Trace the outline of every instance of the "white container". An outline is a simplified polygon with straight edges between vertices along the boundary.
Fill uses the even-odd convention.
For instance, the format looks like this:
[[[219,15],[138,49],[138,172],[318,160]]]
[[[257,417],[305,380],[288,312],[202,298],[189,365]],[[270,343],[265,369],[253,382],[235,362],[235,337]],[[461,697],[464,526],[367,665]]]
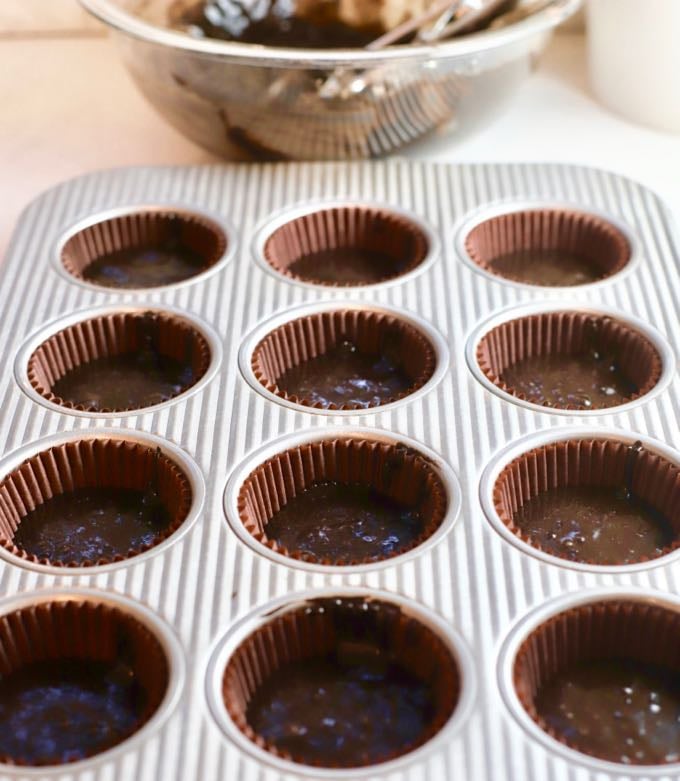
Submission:
[[[589,0],[587,10],[590,80],[594,93],[603,105],[633,121],[668,131],[680,132],[680,47],[677,42],[680,31],[680,0]]]

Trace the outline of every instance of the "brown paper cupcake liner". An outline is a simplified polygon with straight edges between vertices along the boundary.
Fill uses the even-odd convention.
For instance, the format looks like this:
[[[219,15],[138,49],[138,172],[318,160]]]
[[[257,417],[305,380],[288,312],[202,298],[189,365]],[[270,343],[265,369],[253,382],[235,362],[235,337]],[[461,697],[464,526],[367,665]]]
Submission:
[[[408,273],[424,261],[429,248],[428,239],[420,227],[406,217],[384,209],[364,206],[338,206],[312,212],[293,219],[276,229],[265,242],[263,252],[265,259],[278,272],[295,279],[330,286],[356,286],[385,281]],[[393,263],[393,268],[378,279],[369,279],[365,281],[329,281],[296,271],[293,266],[311,255],[325,251],[339,249],[375,252],[388,257]]]
[[[323,354],[345,340],[351,341],[362,354],[378,355],[389,347],[390,353],[399,357],[402,369],[411,382],[407,390],[393,397],[381,399],[379,404],[369,405],[374,407],[386,405],[410,395],[427,383],[435,371],[437,358],[433,345],[421,331],[406,321],[385,313],[354,309],[315,313],[286,323],[270,332],[255,348],[251,357],[251,366],[257,380],[270,392],[288,401],[312,408],[337,409],[364,409],[360,404],[326,405],[288,393],[276,384],[285,372]]]
[[[477,345],[476,356],[479,367],[487,378],[500,389],[518,398],[526,400],[526,395],[505,383],[501,377],[508,368],[532,357],[561,355],[570,356],[596,349],[606,354],[615,354],[621,371],[628,381],[638,389],[625,400],[630,402],[647,394],[658,383],[662,369],[662,360],[656,348],[648,338],[628,324],[605,315],[595,315],[574,311],[540,313],[522,317],[502,323],[485,334]],[[576,405],[564,405],[562,409],[585,409]]]
[[[135,725],[127,734],[120,736],[109,745],[102,746],[96,753],[104,751],[121,742],[140,729],[153,715],[161,704],[168,687],[170,673],[167,657],[159,641],[149,629],[137,619],[118,608],[88,599],[59,600],[43,602],[0,616],[0,677],[5,677],[33,663],[52,661],[79,661],[86,665],[91,662],[125,663],[130,669],[143,692]],[[0,755],[0,763],[15,765],[32,764],[20,756]],[[39,764],[53,764],[54,757],[46,757]]]
[[[158,353],[186,364],[192,368],[193,381],[180,389],[178,396],[197,383],[207,371],[211,356],[207,340],[196,328],[178,316],[160,312],[122,312],[100,315],[74,324],[65,328],[47,339],[33,352],[28,361],[27,372],[28,380],[35,391],[48,401],[66,408],[104,413],[129,411],[141,407],[127,407],[123,409],[110,409],[86,407],[55,395],[52,390],[55,383],[74,368],[101,358],[135,352],[151,344]]]
[[[134,442],[103,438],[99,439],[86,439],[53,447],[27,459],[0,482],[0,545],[13,554],[25,560],[44,565],[62,567],[81,567],[101,565],[134,557],[154,547],[170,536],[182,525],[188,514],[192,499],[192,492],[188,479],[176,464],[158,450]],[[104,558],[74,562],[40,558],[17,546],[14,539],[24,517],[36,508],[54,497],[83,488],[115,488],[153,492],[170,514],[170,521],[167,527],[159,531],[152,542],[140,548],[132,548],[125,554],[112,559]]]
[[[486,220],[475,226],[468,234],[465,240],[465,248],[470,258],[481,268],[493,274],[508,279],[515,279],[494,266],[494,262],[500,258],[511,253],[543,251],[541,252],[559,251],[583,258],[596,272],[596,279],[604,279],[621,271],[632,257],[630,244],[621,231],[608,221],[594,214],[564,209],[530,209],[502,214]],[[537,280],[528,284],[545,284]]]
[[[522,705],[533,720],[551,737],[577,751],[581,751],[571,738],[557,731],[543,719],[537,710],[536,701],[541,688],[567,669],[580,662],[618,660],[659,666],[680,672],[680,613],[662,606],[630,599],[597,602],[572,608],[558,614],[536,628],[524,641],[516,653],[512,673],[515,690]]]
[[[658,555],[663,557],[680,546],[680,468],[659,455],[643,448],[639,443],[632,445],[615,440],[601,439],[574,439],[542,446],[526,452],[508,464],[498,476],[493,489],[493,505],[501,521],[517,536],[525,542],[540,550],[540,544],[516,525],[514,519],[519,509],[529,500],[538,495],[558,488],[587,486],[625,489],[635,500],[641,500],[659,512],[671,526],[676,539]],[[640,557],[639,562],[649,561],[649,557]],[[583,559],[584,563],[594,563]]]
[[[175,241],[195,253],[202,261],[193,276],[201,273],[218,262],[227,249],[227,238],[223,231],[215,222],[198,214],[168,210],[141,210],[99,221],[80,230],[68,239],[61,250],[61,260],[65,269],[76,278],[83,279],[85,271],[90,265],[104,256],[118,251],[155,249],[169,241]],[[101,287],[119,287],[115,284],[105,285],[99,282],[93,282]]]
[[[387,559],[404,553],[420,545],[437,531],[445,517],[447,506],[446,488],[434,468],[422,454],[401,445],[347,438],[326,440],[299,446],[280,453],[259,466],[247,477],[240,489],[237,501],[238,515],[246,530],[259,542],[281,555],[325,565],[355,565]],[[334,559],[318,558],[304,551],[290,550],[267,536],[267,525],[272,516],[297,495],[319,481],[368,485],[379,493],[406,507],[417,508],[423,521],[422,533],[412,543],[392,553],[376,558],[355,559],[340,557]]]
[[[326,657],[339,649],[357,647],[366,642],[374,643],[394,661],[429,685],[434,699],[434,711],[428,728],[395,754],[379,758],[381,763],[414,750],[435,736],[449,719],[458,704],[461,688],[460,671],[454,658],[442,640],[429,628],[394,604],[362,597],[312,599],[300,606],[274,616],[241,643],[227,663],[222,680],[222,695],[227,712],[239,729],[252,741],[275,756],[303,764],[309,764],[304,757],[290,755],[256,733],[247,720],[247,707],[260,687],[289,663]],[[359,759],[355,763],[333,767],[357,767],[367,765]]]

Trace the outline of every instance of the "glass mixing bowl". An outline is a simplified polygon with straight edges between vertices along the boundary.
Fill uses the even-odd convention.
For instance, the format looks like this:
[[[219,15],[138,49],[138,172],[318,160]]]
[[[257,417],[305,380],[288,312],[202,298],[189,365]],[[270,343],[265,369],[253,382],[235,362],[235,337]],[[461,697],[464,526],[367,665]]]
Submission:
[[[228,159],[253,159],[339,160],[378,157],[395,151],[434,132],[468,133],[495,115],[526,76],[556,26],[577,10],[582,0],[555,0],[551,5],[511,25],[427,45],[397,45],[381,51],[348,50],[289,49],[195,37],[167,28],[168,0],[80,0],[87,9],[113,29],[127,67],[144,95],[171,124],[191,140]]]

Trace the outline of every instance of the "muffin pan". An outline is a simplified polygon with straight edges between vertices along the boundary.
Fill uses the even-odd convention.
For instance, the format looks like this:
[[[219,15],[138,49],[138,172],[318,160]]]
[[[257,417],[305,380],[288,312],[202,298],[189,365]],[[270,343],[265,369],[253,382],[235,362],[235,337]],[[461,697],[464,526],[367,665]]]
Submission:
[[[39,602],[104,600],[139,618],[157,638],[168,662],[167,687],[155,711],[138,731],[97,756],[38,770],[0,762],[0,780],[42,778],[69,781],[235,779],[355,778],[397,781],[472,779],[479,781],[606,781],[679,776],[679,763],[646,766],[620,763],[579,751],[542,727],[525,680],[537,678],[519,652],[559,614],[597,600],[665,607],[677,614],[680,595],[675,538],[655,556],[627,564],[568,560],[537,547],[511,527],[516,503],[542,485],[562,486],[576,475],[555,458],[538,474],[531,464],[509,467],[534,451],[579,452],[578,484],[593,485],[607,473],[604,462],[564,443],[609,441],[607,456],[626,477],[622,454],[642,444],[645,463],[631,484],[644,500],[655,498],[675,527],[680,410],[676,355],[680,345],[680,265],[675,229],[658,197],[629,180],[596,170],[561,166],[502,165],[460,166],[390,160],[386,162],[131,169],[96,173],[61,185],[38,198],[23,215],[0,275],[3,328],[0,334],[0,486],[13,475],[24,481],[2,508],[9,521],[0,555],[1,614]],[[260,660],[272,669],[301,663],[293,635],[270,633],[278,620],[304,634],[304,622],[321,607],[349,600],[426,626],[428,657],[452,660],[432,724],[407,744],[370,757],[378,764],[340,768],[305,765],[298,754],[273,749],[242,714],[250,697],[261,698]],[[67,565],[22,554],[8,532],[35,499],[66,492],[82,467],[68,467],[59,454],[93,452],[108,442],[160,452],[183,473],[191,493],[176,491],[181,510],[156,545],[127,558]],[[484,336],[521,318],[562,322],[575,340],[576,323],[603,319],[650,346],[633,367],[646,375],[620,406],[589,410],[543,407],[498,386],[477,359]],[[386,491],[428,517],[427,532],[386,557],[328,559],[292,553],[268,538],[265,521],[301,490],[324,482],[356,483]],[[144,290],[98,287],[64,268],[62,253],[82,230],[134,214],[202,215],[222,238],[204,272],[181,281]],[[117,333],[111,324],[150,318],[176,324],[199,345],[194,385],[146,408],[109,411],[61,404],[49,388],[59,370],[93,360]],[[313,406],[278,385],[277,361],[291,368],[324,352],[330,342],[322,323],[333,323],[333,345],[369,337],[386,324],[409,336],[387,350],[409,375],[407,391],[385,396],[380,404],[347,408]],[[403,233],[409,257],[392,255],[400,272],[341,288],[286,272],[297,244],[314,234],[309,253],[338,249],[337,232],[358,231],[373,250],[370,221],[388,216],[388,229]],[[484,266],[501,236],[507,242],[515,232],[523,241],[507,250],[577,253],[595,241],[606,277],[567,288],[533,285],[500,277]],[[441,503],[402,497],[421,481]],[[118,460],[103,460],[97,473],[116,483]],[[263,361],[262,343],[292,330]],[[33,355],[58,341],[60,345],[36,367]],[[515,333],[525,355],[532,345],[521,329]],[[411,458],[403,480],[388,479]],[[664,622],[676,647],[676,621]],[[491,217],[499,222],[470,238]],[[392,454],[385,472],[381,449]],[[171,350],[189,343],[171,339]]]

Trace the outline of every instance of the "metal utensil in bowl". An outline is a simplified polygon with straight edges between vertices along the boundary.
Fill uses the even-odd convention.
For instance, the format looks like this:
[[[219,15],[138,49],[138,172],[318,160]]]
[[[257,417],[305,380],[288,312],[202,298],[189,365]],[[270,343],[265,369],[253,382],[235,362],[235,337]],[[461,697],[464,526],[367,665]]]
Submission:
[[[330,50],[281,48],[189,36],[166,27],[167,0],[80,0],[83,5],[113,29],[127,67],[145,96],[171,124],[197,143],[227,158],[312,159],[352,159],[382,156],[441,129],[467,134],[497,112],[529,72],[534,56],[544,47],[554,27],[577,10],[582,0],[552,0],[549,6],[511,25],[438,42],[397,45],[375,51],[360,49]],[[331,76],[337,79],[341,73],[342,90],[321,89]],[[292,90],[281,86],[292,82]]]
[[[513,9],[517,4],[517,0],[467,0],[454,8],[452,13],[443,15],[433,26],[422,28],[418,34],[418,40],[425,42],[448,39],[454,36],[463,34],[480,27],[494,18]]]

